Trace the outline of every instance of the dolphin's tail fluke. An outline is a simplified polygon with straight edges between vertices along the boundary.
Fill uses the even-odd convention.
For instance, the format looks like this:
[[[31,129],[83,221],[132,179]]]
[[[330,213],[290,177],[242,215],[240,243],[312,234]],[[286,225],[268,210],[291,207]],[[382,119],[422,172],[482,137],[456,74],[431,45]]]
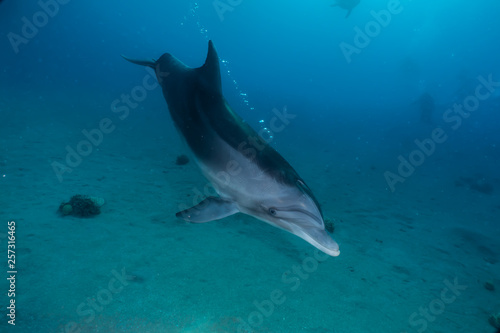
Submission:
[[[155,68],[156,64],[156,60],[152,59],[153,60],[144,60],[132,59],[127,57],[123,55],[121,55],[124,59],[132,63],[139,65]]]

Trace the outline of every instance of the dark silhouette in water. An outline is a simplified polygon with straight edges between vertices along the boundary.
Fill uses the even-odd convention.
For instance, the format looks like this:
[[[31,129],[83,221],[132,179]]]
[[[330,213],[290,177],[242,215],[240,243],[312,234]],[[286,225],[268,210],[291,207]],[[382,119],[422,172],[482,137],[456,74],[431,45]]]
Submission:
[[[421,114],[421,121],[425,123],[430,124],[432,123],[432,115],[434,111],[435,107],[434,99],[433,98],[430,94],[426,92],[421,95],[418,100],[413,103],[414,104],[418,104]]]
[[[178,156],[177,155],[176,161],[176,165],[185,165],[189,163],[189,157],[183,154]]]
[[[360,2],[360,0],[336,0],[336,3],[331,6],[333,7],[337,7],[337,6],[343,9],[348,10],[346,17],[347,19],[351,13],[353,8],[357,6]]]
[[[461,177],[455,181],[455,186],[459,187],[466,186],[467,186],[472,190],[480,192],[484,194],[488,194],[488,195],[492,194],[493,190],[494,190],[493,185],[490,184],[484,177],[476,176],[474,177]]]

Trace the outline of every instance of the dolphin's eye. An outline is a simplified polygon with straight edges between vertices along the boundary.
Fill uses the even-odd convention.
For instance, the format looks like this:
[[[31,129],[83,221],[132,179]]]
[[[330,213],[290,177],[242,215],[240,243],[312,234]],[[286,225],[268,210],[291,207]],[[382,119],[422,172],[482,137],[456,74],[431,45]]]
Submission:
[[[269,209],[268,211],[270,215],[275,216],[277,215],[277,212],[275,208],[269,208]]]

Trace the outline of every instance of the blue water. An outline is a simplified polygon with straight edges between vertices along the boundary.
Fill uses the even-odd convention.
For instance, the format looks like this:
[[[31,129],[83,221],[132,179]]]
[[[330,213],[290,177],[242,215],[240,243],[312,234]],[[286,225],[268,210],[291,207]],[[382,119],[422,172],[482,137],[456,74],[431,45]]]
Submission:
[[[0,332],[398,332],[494,332],[500,325],[500,146],[499,1],[361,0],[347,19],[345,9],[331,6],[335,0],[265,2],[240,0],[166,2],[156,1],[0,1],[0,247],[4,253],[2,261]],[[175,129],[162,94],[149,70],[126,62],[120,55],[141,59],[157,59],[167,51],[192,68],[204,64],[209,39],[213,41],[220,58],[223,92],[231,107],[287,159],[314,192],[327,219],[335,225],[333,236],[340,245],[341,256],[329,258],[301,239],[243,214],[204,224],[189,224],[174,218],[177,211],[210,194],[205,180],[194,163],[176,165],[177,155],[190,154]],[[106,199],[99,215],[89,218],[60,215],[57,207],[77,193]],[[7,266],[8,244],[15,244],[16,274]],[[278,129],[272,125],[277,114],[291,115]],[[15,221],[15,241],[9,242],[9,223]],[[84,133],[102,132],[93,143]],[[5,278],[15,275],[15,284]],[[15,300],[15,310],[6,308]]]

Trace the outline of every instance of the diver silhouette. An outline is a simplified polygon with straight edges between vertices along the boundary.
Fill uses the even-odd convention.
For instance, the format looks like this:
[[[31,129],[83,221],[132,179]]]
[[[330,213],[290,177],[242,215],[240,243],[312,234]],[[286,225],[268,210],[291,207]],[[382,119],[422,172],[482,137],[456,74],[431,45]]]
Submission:
[[[434,111],[435,107],[435,103],[433,98],[429,93],[425,92],[412,104],[418,104],[420,111],[420,120],[425,123],[430,124],[432,123],[432,115]]]

